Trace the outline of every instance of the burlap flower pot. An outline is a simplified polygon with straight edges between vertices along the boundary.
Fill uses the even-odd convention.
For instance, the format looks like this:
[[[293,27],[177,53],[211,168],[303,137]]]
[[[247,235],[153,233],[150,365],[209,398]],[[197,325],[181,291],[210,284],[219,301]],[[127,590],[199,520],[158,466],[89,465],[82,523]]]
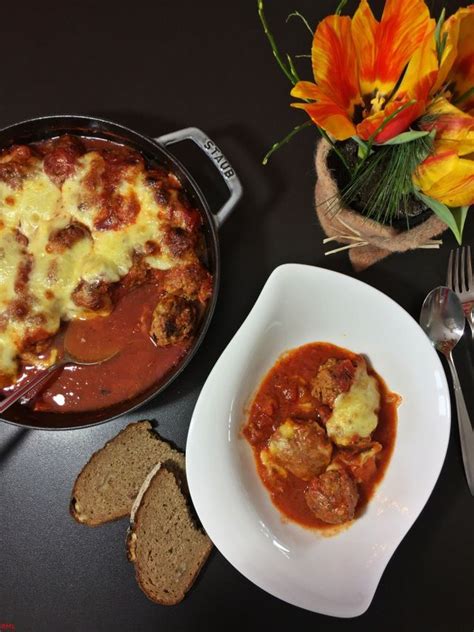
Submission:
[[[331,146],[325,139],[318,142],[315,159],[317,176],[315,191],[316,212],[321,225],[327,236],[342,244],[351,244],[349,251],[350,261],[356,271],[362,271],[392,253],[403,252],[420,248],[429,248],[438,247],[439,243],[433,239],[442,234],[448,227],[434,215],[419,225],[409,230],[401,231],[366,218],[359,213],[349,208],[341,208],[337,213],[329,212],[330,201],[339,194],[338,185],[327,163],[328,156]]]

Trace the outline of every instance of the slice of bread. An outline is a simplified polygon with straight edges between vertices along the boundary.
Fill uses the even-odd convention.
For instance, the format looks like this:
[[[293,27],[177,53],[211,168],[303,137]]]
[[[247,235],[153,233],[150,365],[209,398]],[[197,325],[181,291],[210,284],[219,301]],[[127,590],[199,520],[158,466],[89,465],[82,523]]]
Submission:
[[[70,512],[76,521],[91,526],[96,526],[130,515],[133,503],[148,473],[158,463],[162,463],[184,480],[185,459],[183,454],[174,449],[154,432],[149,421],[140,421],[129,425],[92,456],[77,478],[72,493]]]
[[[174,473],[169,470],[166,465],[157,464],[148,475],[138,495],[132,513],[130,526],[127,538],[127,551],[129,560],[135,564],[136,577],[139,585],[149,599],[163,605],[174,605],[180,602],[191,587],[205,562],[212,548],[212,542],[197,525],[190,512],[189,506]]]

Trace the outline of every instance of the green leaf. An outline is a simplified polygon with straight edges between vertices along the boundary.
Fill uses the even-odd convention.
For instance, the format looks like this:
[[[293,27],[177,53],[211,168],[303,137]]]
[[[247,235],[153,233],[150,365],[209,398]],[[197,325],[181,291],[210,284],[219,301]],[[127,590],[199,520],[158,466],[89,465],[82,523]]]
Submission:
[[[421,131],[409,130],[411,131],[404,132],[396,136],[380,145],[396,145],[405,143],[410,142],[421,137],[429,135],[430,131]]]
[[[352,139],[360,146],[366,148],[368,147],[367,142],[357,136],[352,136]]]
[[[364,160],[366,159],[368,155],[368,151],[367,147],[360,145],[359,144],[357,152],[357,156],[360,160]]]
[[[446,12],[445,8],[443,8],[437,23],[435,31],[435,38],[438,56],[438,61],[441,62],[442,55],[444,51],[444,49],[446,42],[446,37],[443,37],[443,40],[441,40],[441,33],[445,20],[445,16]]]
[[[467,215],[468,209],[469,211],[469,206],[463,206],[451,208],[451,211],[457,224],[459,228],[461,239],[462,240],[463,231]]]
[[[467,213],[468,207],[461,207],[451,208],[444,204],[430,197],[425,195],[418,190],[415,191],[416,196],[427,206],[450,228],[459,244],[462,244],[462,235]]]
[[[358,145],[358,158],[362,160],[364,160],[369,154],[369,152],[373,153],[370,149],[367,143],[367,142],[356,136],[351,137]]]

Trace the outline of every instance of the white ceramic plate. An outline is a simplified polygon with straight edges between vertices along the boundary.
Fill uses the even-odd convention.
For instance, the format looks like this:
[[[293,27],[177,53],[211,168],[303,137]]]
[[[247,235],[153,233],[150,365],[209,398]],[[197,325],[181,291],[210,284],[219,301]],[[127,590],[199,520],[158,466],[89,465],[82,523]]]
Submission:
[[[187,474],[192,498],[199,517],[212,540],[229,562],[252,582],[277,597],[297,606],[332,616],[351,617],[362,614],[370,604],[387,563],[427,501],[439,475],[446,453],[450,427],[450,400],[444,371],[437,355],[419,326],[400,306],[382,293],[363,283],[341,274],[310,266],[288,264],[277,268],[269,278],[250,314],[223,353],[207,379],[194,411],[187,442]],[[347,529],[330,538],[283,520],[258,477],[250,445],[239,435],[245,420],[245,411],[262,379],[283,351],[314,341],[327,341],[368,356],[375,369],[385,380],[389,388],[402,396],[394,451],[385,476],[363,515]]]

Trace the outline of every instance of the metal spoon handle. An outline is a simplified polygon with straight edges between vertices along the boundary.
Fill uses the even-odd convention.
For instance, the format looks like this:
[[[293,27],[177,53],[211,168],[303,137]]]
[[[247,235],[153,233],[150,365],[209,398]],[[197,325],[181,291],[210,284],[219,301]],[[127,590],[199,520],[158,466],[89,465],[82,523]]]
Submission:
[[[446,355],[452,376],[456,403],[459,431],[462,454],[465,471],[468,484],[471,493],[474,497],[474,433],[466,406],[456,368],[451,353]]]
[[[52,365],[39,373],[30,380],[27,381],[13,391],[13,392],[0,402],[0,413],[2,413],[13,404],[24,396],[34,388],[41,384],[56,370],[62,365],[62,363],[58,363]]]

